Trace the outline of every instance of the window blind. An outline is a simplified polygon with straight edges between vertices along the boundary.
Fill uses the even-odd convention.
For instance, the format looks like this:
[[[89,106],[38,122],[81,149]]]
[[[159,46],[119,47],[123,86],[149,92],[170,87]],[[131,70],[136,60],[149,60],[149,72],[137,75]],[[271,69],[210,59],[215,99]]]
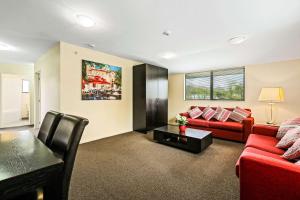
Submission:
[[[204,99],[202,100],[209,99],[210,99],[211,94],[210,90],[211,84],[211,72],[209,71],[207,72],[203,72],[187,74],[185,76],[185,99],[187,100]]]
[[[244,100],[244,68],[236,68],[232,69],[218,70],[212,72],[212,81],[213,99],[216,100]]]
[[[185,75],[185,99],[188,100],[244,100],[245,88],[245,70],[244,66],[239,68],[235,68],[218,70],[201,72],[195,73],[190,73]]]

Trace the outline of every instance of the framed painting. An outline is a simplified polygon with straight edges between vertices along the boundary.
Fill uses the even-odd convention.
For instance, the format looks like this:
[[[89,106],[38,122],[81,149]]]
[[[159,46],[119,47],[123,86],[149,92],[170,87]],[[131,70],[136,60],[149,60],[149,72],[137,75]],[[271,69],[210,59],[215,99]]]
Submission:
[[[122,92],[122,68],[117,66],[89,61],[85,60],[82,60],[82,76],[81,85],[82,83],[81,94],[82,100],[121,100]]]

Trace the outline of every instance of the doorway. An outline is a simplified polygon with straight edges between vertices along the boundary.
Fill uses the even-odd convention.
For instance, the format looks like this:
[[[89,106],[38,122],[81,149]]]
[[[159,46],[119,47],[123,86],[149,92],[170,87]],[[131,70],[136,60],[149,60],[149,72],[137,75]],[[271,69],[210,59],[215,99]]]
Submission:
[[[1,82],[1,96],[0,94],[1,104],[0,113],[1,117],[0,124],[0,128],[18,127],[21,126],[30,125],[31,105],[31,82],[30,78],[25,75],[7,74],[2,73],[0,78]]]

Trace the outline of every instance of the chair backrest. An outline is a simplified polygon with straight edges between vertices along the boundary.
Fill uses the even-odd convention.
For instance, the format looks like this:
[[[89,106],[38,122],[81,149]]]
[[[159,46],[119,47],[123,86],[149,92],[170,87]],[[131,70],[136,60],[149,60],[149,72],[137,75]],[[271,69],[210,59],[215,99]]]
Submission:
[[[68,195],[69,187],[75,159],[79,143],[83,132],[85,127],[89,122],[87,119],[76,116],[68,115],[64,115],[60,120],[51,142],[50,149],[59,157],[64,160],[64,166],[63,170],[59,187],[60,195],[62,200],[68,200]]]
[[[55,111],[50,111],[48,112],[47,112],[44,118],[38,133],[38,136],[37,136],[43,143],[49,147],[50,144],[55,131],[60,120],[63,114]]]

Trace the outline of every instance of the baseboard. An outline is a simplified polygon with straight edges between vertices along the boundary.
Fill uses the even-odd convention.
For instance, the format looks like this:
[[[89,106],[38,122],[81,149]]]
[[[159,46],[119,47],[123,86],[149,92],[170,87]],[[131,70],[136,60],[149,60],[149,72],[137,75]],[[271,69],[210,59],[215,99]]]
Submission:
[[[10,129],[15,128],[24,128],[29,127],[27,128],[32,128],[35,126],[32,124],[28,125],[26,125],[16,126],[8,127],[0,128],[0,130]]]

